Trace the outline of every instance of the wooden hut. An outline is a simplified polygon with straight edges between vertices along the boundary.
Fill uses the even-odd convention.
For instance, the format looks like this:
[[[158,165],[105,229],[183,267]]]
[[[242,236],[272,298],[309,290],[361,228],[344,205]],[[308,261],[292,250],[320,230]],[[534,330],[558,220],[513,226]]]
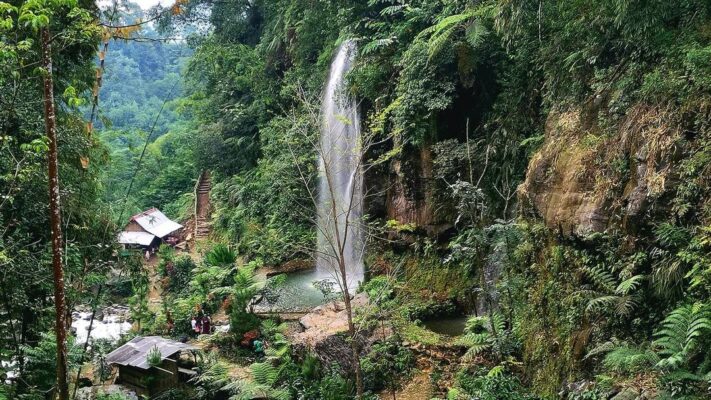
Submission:
[[[116,382],[130,388],[140,395],[152,396],[177,386],[181,380],[181,377],[186,378],[195,375],[194,371],[179,367],[179,361],[180,353],[186,351],[196,351],[196,347],[183,343],[157,336],[150,336],[144,337],[138,336],[107,355],[106,360],[109,365],[118,368],[118,376]],[[148,360],[149,354],[154,349],[160,352],[161,358],[159,365],[151,366]]]
[[[118,242],[122,244],[127,248],[133,248],[152,249],[156,248],[164,241],[170,242],[172,241],[177,242],[177,238],[173,240],[175,233],[184,227],[183,226],[171,220],[155,207],[130,217],[128,223],[118,237]]]

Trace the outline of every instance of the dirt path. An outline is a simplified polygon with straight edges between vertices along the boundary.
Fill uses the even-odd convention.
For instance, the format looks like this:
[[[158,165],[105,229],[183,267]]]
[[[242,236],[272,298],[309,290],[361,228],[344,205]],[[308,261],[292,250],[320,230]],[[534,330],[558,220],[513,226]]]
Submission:
[[[418,371],[417,375],[400,390],[396,392],[395,397],[398,400],[430,400],[432,397],[432,389],[430,381],[430,371]],[[382,400],[389,400],[394,398],[390,392],[382,392],[377,396]]]
[[[159,261],[159,257],[154,254],[149,260],[144,262],[144,267],[147,272],[149,281],[148,302],[149,311],[156,312],[162,309],[162,292],[160,278],[158,274],[157,268]]]

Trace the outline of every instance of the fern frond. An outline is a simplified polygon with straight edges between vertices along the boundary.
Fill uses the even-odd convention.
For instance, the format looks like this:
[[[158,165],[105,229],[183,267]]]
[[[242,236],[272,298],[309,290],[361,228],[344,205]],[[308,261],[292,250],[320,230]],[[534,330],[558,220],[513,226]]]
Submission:
[[[383,38],[374,40],[369,42],[363,46],[361,51],[364,55],[368,55],[374,53],[395,43],[395,37],[390,37],[388,38]]]
[[[497,312],[492,315],[490,323],[491,323],[491,329],[493,334],[497,336],[502,334],[504,331],[506,326],[506,322],[503,314]]]
[[[609,295],[607,296],[603,296],[595,298],[589,301],[586,308],[586,312],[591,313],[596,313],[603,309],[608,307],[613,304],[618,300],[618,296]]]
[[[616,286],[616,280],[610,272],[606,271],[602,266],[596,266],[591,268],[589,267],[584,268],[583,270],[593,283],[600,289],[608,293],[614,293]]]
[[[658,242],[664,246],[671,247],[681,246],[685,244],[690,240],[691,236],[688,229],[668,223],[661,223],[655,230],[655,235]]]
[[[276,382],[279,377],[280,369],[275,367],[269,363],[265,362],[260,363],[254,363],[250,365],[250,370],[252,374],[254,381],[260,384],[265,385],[271,386]]]
[[[457,344],[468,348],[462,359],[466,362],[470,362],[478,355],[492,347],[491,337],[488,331],[483,333],[470,333],[462,336],[457,340]]]
[[[624,345],[613,350],[606,355],[603,361],[604,366],[608,369],[619,373],[632,374],[638,372],[647,370],[656,364],[659,360],[657,354],[649,350],[631,347]]]
[[[711,312],[706,304],[697,303],[680,307],[671,312],[662,323],[662,328],[655,333],[654,345],[659,347],[659,353],[664,357],[657,363],[657,367],[668,369],[676,369],[687,363],[689,359],[697,354],[699,339],[711,333]]]
[[[403,12],[408,5],[403,4],[399,4],[401,5],[394,5],[388,6],[384,8],[380,11],[380,15],[383,16],[390,16]]]
[[[467,29],[474,17],[474,13],[471,9],[460,14],[452,15],[442,19],[434,26],[424,30],[417,37],[429,36],[428,45],[428,52],[430,60],[435,57],[450,43],[453,34],[463,29]]]
[[[494,367],[487,373],[486,377],[497,377],[502,376],[505,371],[505,367],[502,365],[498,365]]]
[[[644,275],[635,275],[630,278],[623,281],[619,284],[615,290],[615,293],[619,295],[627,295],[631,292],[638,289],[644,279]]]
[[[617,299],[617,304],[615,308],[616,314],[620,316],[627,317],[631,315],[634,310],[638,307],[639,299],[637,296],[622,296]]]
[[[490,32],[488,28],[479,20],[474,20],[466,29],[466,39],[470,46],[475,49],[482,45],[482,44]]]
[[[612,337],[610,340],[603,343],[590,350],[583,359],[586,360],[590,358],[598,355],[607,353],[621,346],[626,345],[626,342],[621,342],[616,338]]]

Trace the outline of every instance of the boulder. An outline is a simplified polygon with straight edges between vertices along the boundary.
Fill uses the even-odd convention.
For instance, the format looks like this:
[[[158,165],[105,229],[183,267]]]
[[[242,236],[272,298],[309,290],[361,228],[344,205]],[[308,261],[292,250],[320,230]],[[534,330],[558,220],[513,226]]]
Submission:
[[[297,353],[311,352],[323,365],[330,366],[336,365],[348,373],[354,369],[351,345],[348,339],[348,324],[345,306],[341,300],[321,306],[314,309],[298,321],[302,329],[295,329],[288,332]],[[379,328],[371,330],[361,330],[356,333],[356,337],[360,350],[361,355],[367,354],[373,343],[386,338],[392,334],[392,330],[388,327],[384,329]],[[363,312],[369,307],[369,302],[366,294],[362,293],[357,295],[352,299],[351,304],[354,313]]]

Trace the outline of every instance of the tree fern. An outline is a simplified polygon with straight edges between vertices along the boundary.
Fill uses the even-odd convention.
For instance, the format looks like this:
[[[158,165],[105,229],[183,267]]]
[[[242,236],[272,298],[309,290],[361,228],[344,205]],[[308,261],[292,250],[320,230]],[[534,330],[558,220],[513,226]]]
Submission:
[[[708,349],[701,349],[700,345],[711,331],[711,312],[708,306],[700,303],[685,305],[676,309],[670,313],[662,323],[662,328],[655,333],[654,345],[659,348],[659,353],[662,357],[657,366],[664,369],[677,369],[687,365],[690,359],[701,351],[708,351]]]

